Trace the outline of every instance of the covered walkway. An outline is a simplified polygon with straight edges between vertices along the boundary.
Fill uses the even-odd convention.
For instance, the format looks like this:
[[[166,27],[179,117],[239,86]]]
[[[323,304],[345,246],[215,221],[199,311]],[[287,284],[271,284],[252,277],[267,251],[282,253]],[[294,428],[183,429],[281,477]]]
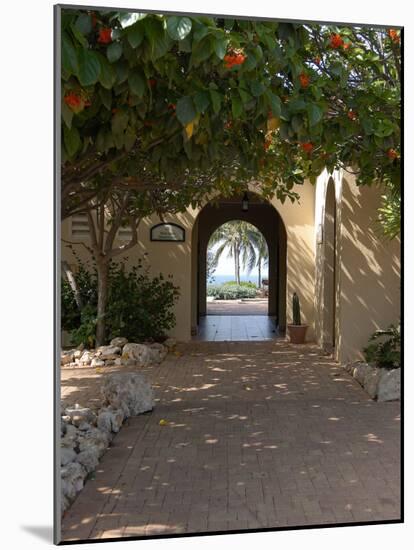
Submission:
[[[267,342],[194,342],[181,347],[176,354],[170,354],[162,365],[143,369],[154,384],[157,402],[154,412],[128,420],[101,461],[94,479],[90,479],[63,519],[63,540],[90,539],[167,534],[224,531],[275,527],[396,520],[400,517],[400,461],[399,452],[400,430],[400,402],[374,403],[348,374],[313,345],[293,346],[283,341],[275,340]],[[63,393],[69,401],[73,395],[80,403],[84,392],[98,391],[95,375],[91,391],[87,369],[62,369],[63,377],[62,386],[69,385],[71,390]]]

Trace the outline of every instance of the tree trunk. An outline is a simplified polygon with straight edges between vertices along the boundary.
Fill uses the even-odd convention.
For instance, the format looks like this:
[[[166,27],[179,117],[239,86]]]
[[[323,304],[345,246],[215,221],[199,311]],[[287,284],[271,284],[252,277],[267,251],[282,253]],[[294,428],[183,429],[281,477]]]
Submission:
[[[62,270],[65,275],[74,295],[75,301],[80,312],[83,307],[82,298],[73,273],[67,261],[61,261]]]
[[[101,260],[97,262],[98,290],[97,318],[96,331],[96,347],[100,346],[105,344],[105,318],[108,293],[109,267],[108,261],[103,261]]]
[[[261,281],[261,265],[262,261],[261,256],[259,256],[258,263],[258,284],[259,290],[262,286]]]
[[[236,244],[235,246],[234,254],[235,260],[235,272],[236,282],[239,286],[240,284],[240,253],[239,248]]]

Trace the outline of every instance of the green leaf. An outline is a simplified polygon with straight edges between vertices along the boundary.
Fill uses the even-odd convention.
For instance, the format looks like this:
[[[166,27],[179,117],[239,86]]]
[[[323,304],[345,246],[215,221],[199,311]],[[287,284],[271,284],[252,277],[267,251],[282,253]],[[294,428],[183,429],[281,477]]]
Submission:
[[[167,31],[170,37],[174,40],[182,40],[191,32],[192,26],[192,21],[187,17],[170,16],[167,20]]]
[[[320,122],[323,116],[323,110],[317,105],[313,103],[307,105],[307,109],[309,121],[309,123],[311,127],[315,125]]]
[[[117,76],[117,84],[121,84],[127,80],[129,71],[128,66],[128,64],[123,60],[119,61],[121,62],[115,64],[115,69]]]
[[[244,104],[245,104],[252,100],[252,96],[245,90],[243,88],[239,88],[239,91],[238,89],[241,98]]]
[[[123,110],[120,110],[116,112],[112,118],[112,130],[115,135],[118,134],[118,135],[122,133],[126,128],[128,123],[129,117],[127,112]]]
[[[229,40],[224,38],[219,38],[214,40],[213,44],[214,50],[217,56],[220,60],[224,59],[224,57],[226,53]]]
[[[80,82],[82,86],[89,86],[95,84],[98,80],[101,70],[101,66],[98,57],[95,52],[82,48],[78,53],[78,63],[79,67],[78,72],[78,77]]]
[[[210,98],[208,92],[204,91],[197,93],[194,98],[194,102],[198,113],[199,113],[203,114],[206,110],[208,107],[210,103]]]
[[[103,55],[99,54],[99,60],[101,68],[99,77],[99,81],[103,87],[107,89],[107,90],[111,89],[114,85],[116,81],[116,73],[113,67],[108,62],[106,58]]]
[[[142,43],[144,36],[144,31],[142,26],[139,22],[128,29],[127,36],[128,41],[132,48],[136,48]]]
[[[186,96],[181,98],[177,101],[176,110],[176,116],[183,126],[185,126],[196,118],[197,114],[194,104],[193,100],[190,96]]]
[[[147,14],[145,13],[134,13],[124,12],[119,14],[118,18],[121,25],[123,29],[127,28],[133,25],[138,21],[139,21],[147,16]]]
[[[130,151],[135,143],[136,139],[136,135],[134,129],[130,126],[128,126],[125,132],[125,139],[124,137],[125,149],[128,151]]]
[[[87,14],[80,14],[75,23],[75,28],[84,35],[85,35],[89,34],[92,30],[92,24],[91,17]]]
[[[144,94],[146,86],[144,79],[139,71],[136,70],[132,73],[131,73],[128,79],[128,83],[131,91],[135,95],[141,98]]]
[[[114,63],[121,58],[123,49],[122,48],[122,44],[119,42],[114,42],[108,46],[107,51],[106,50],[107,57],[110,63]]]
[[[158,20],[154,19],[149,19],[146,23],[145,28],[145,32],[150,44],[151,50],[151,55],[153,62],[160,58],[164,56],[172,45],[172,41],[169,36],[165,31],[162,25]]]
[[[70,30],[71,29],[73,34],[76,39],[84,48],[88,48],[88,42],[84,35],[77,29],[74,23],[73,22],[70,26]]]
[[[112,104],[112,94],[110,90],[104,88],[100,88],[99,91],[99,95],[103,104],[107,110],[111,110]]]
[[[232,95],[232,114],[235,119],[240,118],[243,112],[243,105],[241,100],[239,96],[235,91]]]
[[[74,156],[81,146],[81,140],[78,129],[76,127],[72,126],[70,129],[65,126],[63,127],[64,141],[65,149],[70,157]]]
[[[78,70],[78,61],[75,49],[71,41],[67,35],[63,34],[62,38],[61,55],[61,59],[63,68],[70,74],[77,74]]]
[[[265,95],[269,106],[272,112],[275,117],[280,117],[281,113],[281,101],[279,97],[271,91],[267,90]]]
[[[62,101],[61,108],[62,117],[66,125],[70,130],[71,127],[72,121],[74,113],[73,112],[66,104],[64,101]]]
[[[191,65],[196,67],[204,61],[211,55],[212,51],[212,44],[209,37],[202,41],[195,44],[192,51],[191,60]]]
[[[221,94],[220,94],[214,90],[210,90],[210,96],[212,101],[213,109],[216,114],[219,113],[221,106],[222,97]]]
[[[253,96],[258,97],[264,93],[266,89],[265,85],[261,82],[256,80],[250,83],[250,88],[253,95]]]

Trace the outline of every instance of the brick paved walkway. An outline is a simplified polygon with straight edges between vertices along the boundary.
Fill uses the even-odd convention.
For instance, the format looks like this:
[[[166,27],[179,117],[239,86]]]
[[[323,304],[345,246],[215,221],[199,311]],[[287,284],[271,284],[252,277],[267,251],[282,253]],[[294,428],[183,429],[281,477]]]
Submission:
[[[218,343],[196,342],[181,347],[183,356],[169,355],[161,366],[144,369],[154,383],[158,402],[153,412],[129,420],[102,459],[94,480],[89,481],[63,519],[63,540],[181,533],[395,519],[399,519],[399,421],[400,403],[374,403],[350,376],[312,345],[295,346],[279,341],[256,343]],[[62,372],[72,390],[65,395],[75,395],[75,380],[79,377],[78,399],[86,392],[93,395],[90,384],[93,379],[86,369],[79,369],[75,375],[67,369]],[[159,426],[160,419],[168,420],[168,425]]]

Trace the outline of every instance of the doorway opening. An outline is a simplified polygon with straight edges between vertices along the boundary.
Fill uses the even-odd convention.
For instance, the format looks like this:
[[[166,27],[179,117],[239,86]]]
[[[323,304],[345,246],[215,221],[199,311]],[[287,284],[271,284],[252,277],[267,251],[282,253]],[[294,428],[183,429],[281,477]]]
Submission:
[[[199,340],[240,341],[244,340],[255,341],[274,339],[284,333],[286,322],[286,232],[281,217],[272,205],[253,192],[220,200],[205,206],[198,216],[193,233],[193,250],[197,257],[193,259],[193,330],[193,338]]]

